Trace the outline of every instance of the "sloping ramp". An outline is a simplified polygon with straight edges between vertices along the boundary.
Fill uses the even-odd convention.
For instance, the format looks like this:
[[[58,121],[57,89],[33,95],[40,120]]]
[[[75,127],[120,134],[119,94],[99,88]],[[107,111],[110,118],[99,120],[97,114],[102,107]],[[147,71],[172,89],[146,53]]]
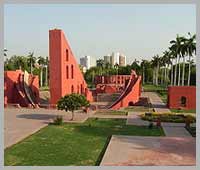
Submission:
[[[130,103],[135,103],[139,101],[141,86],[140,83],[141,85],[141,76],[137,76],[134,71],[134,73],[132,73],[131,77],[127,85],[125,90],[124,91],[119,97],[112,105],[107,108],[110,109],[118,109],[122,107],[128,107]]]
[[[30,87],[29,86],[29,75],[27,71],[25,71],[24,74],[24,90],[27,97],[27,98],[32,106],[35,107],[36,103],[36,101],[32,91]]]

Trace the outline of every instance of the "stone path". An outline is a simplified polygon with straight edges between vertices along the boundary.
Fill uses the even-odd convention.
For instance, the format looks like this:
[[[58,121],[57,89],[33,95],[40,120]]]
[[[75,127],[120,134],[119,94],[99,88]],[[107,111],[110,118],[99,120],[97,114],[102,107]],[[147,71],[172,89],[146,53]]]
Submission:
[[[76,123],[85,122],[83,121],[87,120],[88,116],[92,116],[89,114],[75,112],[75,116],[73,121],[69,121],[71,118],[71,114],[63,111],[60,111],[52,109],[51,110],[45,109],[28,109],[24,108],[20,109],[12,108],[5,108],[4,111],[4,148],[6,148],[20,141],[39,130],[44,127],[48,125],[48,123],[53,121],[52,120],[58,115],[63,115],[64,119],[65,122]]]
[[[98,114],[94,114],[89,117],[94,118],[108,118],[108,119],[110,118],[113,119],[111,118],[116,119],[127,119],[127,115],[108,115]]]
[[[126,123],[128,125],[144,126],[146,126],[150,123],[147,121],[145,121],[141,119],[139,115],[141,113],[129,112],[128,115]]]
[[[169,137],[191,137],[191,135],[185,128],[185,123],[162,123],[162,127],[166,136]],[[128,125],[144,126],[148,126],[150,122],[142,120],[139,115],[140,113],[129,112],[128,115],[126,123]]]
[[[108,146],[100,165],[103,166],[152,166],[156,165],[159,166],[169,166],[173,165],[184,166],[192,166],[196,164],[196,145],[195,138],[190,137],[186,138],[176,137],[153,137],[131,136],[123,136],[113,135]]]
[[[142,92],[142,96],[141,94],[142,97],[147,97],[149,98],[153,108],[154,108],[155,112],[164,113],[170,113],[171,111],[167,108],[165,103],[163,103],[163,102],[159,96],[154,92]]]
[[[183,123],[162,123],[162,126],[166,136],[173,137],[191,137],[191,135],[185,128],[185,124]]]

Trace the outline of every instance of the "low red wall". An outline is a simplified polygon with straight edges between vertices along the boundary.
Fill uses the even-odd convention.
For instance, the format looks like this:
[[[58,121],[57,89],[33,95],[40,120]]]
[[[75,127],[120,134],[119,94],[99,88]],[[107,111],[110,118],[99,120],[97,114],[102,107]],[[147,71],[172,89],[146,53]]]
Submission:
[[[5,71],[4,74],[4,106],[7,106],[7,104],[19,104],[23,106],[28,106],[26,102],[24,101],[26,101],[25,97],[23,98],[19,93],[19,92],[16,87],[17,86],[15,85],[20,83],[20,75],[23,75],[24,73],[24,72],[20,70],[15,70],[17,71]],[[29,80],[30,78],[29,84],[30,82],[30,87],[35,95],[36,95],[36,100],[39,101],[39,83],[38,76],[29,75]],[[22,88],[22,93],[24,92]],[[23,95],[25,95],[24,93]]]
[[[177,109],[181,108],[186,109],[196,109],[196,86],[169,86],[168,89],[168,107],[173,109]],[[184,106],[181,105],[181,97],[185,97],[186,99],[186,105]]]

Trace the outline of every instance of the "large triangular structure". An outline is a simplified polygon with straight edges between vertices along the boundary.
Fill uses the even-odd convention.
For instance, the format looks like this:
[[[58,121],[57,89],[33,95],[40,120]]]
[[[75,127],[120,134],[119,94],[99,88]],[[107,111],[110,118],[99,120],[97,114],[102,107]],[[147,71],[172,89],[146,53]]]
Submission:
[[[56,29],[49,31],[49,44],[50,66],[50,103],[52,104],[56,104],[59,99],[63,96],[67,94],[76,93],[85,95],[88,100],[92,102],[92,94],[87,87],[87,85],[81,72],[78,64],[74,56],[67,40],[62,30]]]

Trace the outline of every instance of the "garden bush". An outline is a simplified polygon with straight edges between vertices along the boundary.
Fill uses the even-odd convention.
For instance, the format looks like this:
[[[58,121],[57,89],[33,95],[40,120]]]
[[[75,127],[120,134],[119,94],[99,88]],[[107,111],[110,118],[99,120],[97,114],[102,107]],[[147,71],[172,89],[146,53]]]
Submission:
[[[55,116],[57,117],[53,120],[53,124],[56,125],[62,125],[63,121],[63,117],[61,116]]]

